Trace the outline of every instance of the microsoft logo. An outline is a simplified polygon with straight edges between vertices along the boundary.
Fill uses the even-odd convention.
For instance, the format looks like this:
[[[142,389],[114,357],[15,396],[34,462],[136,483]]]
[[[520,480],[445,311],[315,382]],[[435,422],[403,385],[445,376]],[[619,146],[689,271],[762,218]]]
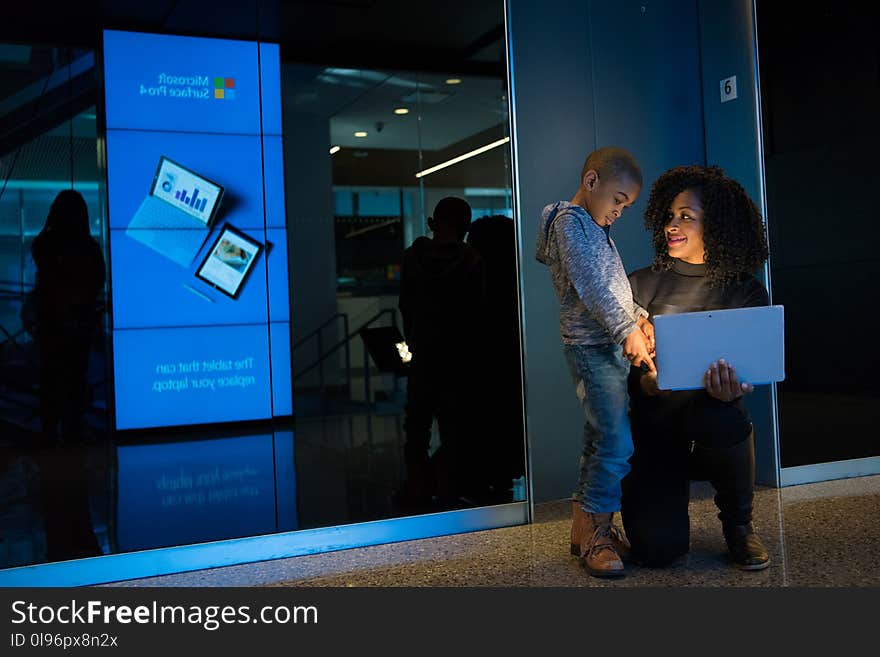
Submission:
[[[214,99],[226,99],[230,100],[235,98],[235,82],[234,78],[214,77]]]

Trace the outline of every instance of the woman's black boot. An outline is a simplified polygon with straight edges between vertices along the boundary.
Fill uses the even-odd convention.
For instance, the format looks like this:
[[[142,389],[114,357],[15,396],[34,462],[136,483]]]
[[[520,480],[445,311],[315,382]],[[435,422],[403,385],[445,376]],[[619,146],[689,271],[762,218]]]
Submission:
[[[728,548],[732,565],[741,570],[761,570],[769,566],[770,562],[769,553],[761,540],[755,532],[753,524],[749,523],[744,525],[723,525],[723,532]]]
[[[711,450],[712,471],[711,482],[716,490],[715,502],[720,511],[719,518],[722,522],[722,529],[730,554],[731,561],[734,567],[743,570],[760,570],[769,566],[770,560],[768,551],[756,533],[751,521],[755,471],[754,434],[750,433],[746,439],[732,446]]]

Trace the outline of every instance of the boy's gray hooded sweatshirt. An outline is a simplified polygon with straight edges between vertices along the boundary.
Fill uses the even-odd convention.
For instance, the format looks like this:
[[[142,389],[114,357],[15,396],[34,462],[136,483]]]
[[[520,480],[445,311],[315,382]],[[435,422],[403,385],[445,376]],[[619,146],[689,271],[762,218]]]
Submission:
[[[647,312],[633,301],[631,287],[616,247],[607,230],[596,224],[584,208],[566,201],[547,205],[543,210],[536,248],[536,259],[549,267],[560,304],[560,330],[564,344],[592,345],[619,344],[636,328],[636,319],[640,316],[647,316]]]

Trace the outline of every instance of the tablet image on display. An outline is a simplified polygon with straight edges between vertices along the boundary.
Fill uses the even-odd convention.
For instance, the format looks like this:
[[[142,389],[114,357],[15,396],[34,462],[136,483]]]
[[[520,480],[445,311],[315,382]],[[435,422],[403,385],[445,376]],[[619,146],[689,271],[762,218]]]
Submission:
[[[722,358],[734,366],[739,379],[757,385],[781,381],[785,379],[784,337],[784,306],[776,305],[659,315],[654,317],[658,378],[658,385],[661,390],[690,390],[703,388],[703,377],[710,364]]]
[[[227,224],[221,231],[198,270],[196,276],[221,292],[233,298],[237,297],[257,257],[264,246]]]

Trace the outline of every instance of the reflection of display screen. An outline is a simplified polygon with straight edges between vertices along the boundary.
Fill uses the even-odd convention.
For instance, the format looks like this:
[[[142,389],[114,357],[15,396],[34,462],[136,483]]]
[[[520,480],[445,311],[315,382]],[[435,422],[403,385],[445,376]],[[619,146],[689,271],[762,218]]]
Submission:
[[[261,245],[240,232],[226,225],[210,248],[206,257],[197,272],[197,277],[203,280],[215,288],[231,297],[236,298],[246,277],[251,270],[257,257],[262,249]]]
[[[261,434],[192,441],[118,446],[117,451],[117,503],[116,536],[119,551],[139,550],[247,536],[297,528],[296,509],[285,500],[296,493],[292,459],[282,458],[292,452],[292,433],[281,432],[277,434]]]
[[[151,192],[154,196],[166,201],[190,215],[207,224],[212,216],[218,201],[222,193],[222,188],[217,185],[173,162],[167,158],[163,157],[160,162]]]

